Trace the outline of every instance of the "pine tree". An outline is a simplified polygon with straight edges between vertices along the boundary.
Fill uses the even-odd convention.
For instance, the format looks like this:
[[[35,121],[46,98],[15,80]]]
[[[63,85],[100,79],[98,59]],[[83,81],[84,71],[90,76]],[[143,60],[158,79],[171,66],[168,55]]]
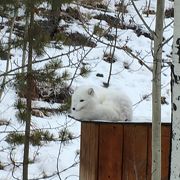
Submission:
[[[30,90],[27,94],[27,117],[26,122],[25,135],[24,150],[23,167],[23,180],[28,180],[28,172],[29,154],[29,141],[30,135],[31,117],[32,99],[32,94]],[[28,50],[28,58],[27,75],[27,89],[31,89],[32,85],[32,65],[33,47],[33,36],[32,31],[33,33],[34,17],[34,13],[33,8],[34,10],[34,4],[30,4],[30,7],[28,7],[30,11],[30,23],[28,31],[28,41],[29,45]]]
[[[69,3],[73,1],[71,0],[60,0],[62,1],[54,0],[47,0],[47,1],[51,6],[51,12],[49,17],[47,18],[49,18],[50,34],[51,38],[53,38],[55,33],[56,33],[59,23],[59,22],[61,19],[60,12],[62,11],[61,8],[64,3]]]

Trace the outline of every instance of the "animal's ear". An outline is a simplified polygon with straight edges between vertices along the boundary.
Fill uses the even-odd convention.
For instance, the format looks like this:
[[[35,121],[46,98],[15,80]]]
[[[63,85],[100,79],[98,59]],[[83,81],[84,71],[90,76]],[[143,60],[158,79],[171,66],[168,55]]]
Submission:
[[[95,94],[93,93],[95,93],[93,88],[89,88],[88,90],[88,94],[92,96]]]

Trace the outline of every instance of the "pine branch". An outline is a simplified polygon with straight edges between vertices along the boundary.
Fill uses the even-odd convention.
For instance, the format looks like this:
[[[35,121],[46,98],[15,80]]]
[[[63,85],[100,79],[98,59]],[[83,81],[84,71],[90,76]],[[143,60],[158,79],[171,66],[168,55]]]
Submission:
[[[55,59],[60,57],[69,55],[69,54],[79,50],[83,48],[81,47],[77,47],[79,48],[76,48],[66,53],[61,53],[61,54],[56,56],[50,57],[43,59],[31,62],[33,63],[31,64],[35,64],[51,60]],[[27,64],[23,65],[25,66],[21,66],[8,71],[4,73],[0,74],[0,77],[2,77],[10,74],[11,73],[26,67],[29,65]]]

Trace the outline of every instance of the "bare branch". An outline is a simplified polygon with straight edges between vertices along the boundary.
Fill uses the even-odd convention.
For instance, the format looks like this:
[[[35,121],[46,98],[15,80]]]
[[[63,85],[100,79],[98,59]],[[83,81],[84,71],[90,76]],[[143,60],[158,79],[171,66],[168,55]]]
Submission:
[[[134,2],[134,0],[131,0],[133,6],[136,11],[136,12],[143,23],[148,30],[151,34],[154,40],[155,32],[151,30],[147,23],[145,21],[142,16],[139,12],[139,11],[136,6]]]

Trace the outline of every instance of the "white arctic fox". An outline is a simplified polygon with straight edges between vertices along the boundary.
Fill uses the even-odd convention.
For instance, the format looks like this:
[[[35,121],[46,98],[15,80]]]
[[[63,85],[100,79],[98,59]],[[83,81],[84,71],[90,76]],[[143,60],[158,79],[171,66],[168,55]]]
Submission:
[[[77,88],[72,96],[71,103],[71,116],[76,119],[83,120],[101,120],[120,121],[125,121],[132,120],[132,104],[128,96],[120,91],[113,89],[115,90],[99,87],[92,87],[82,86],[78,88]]]

